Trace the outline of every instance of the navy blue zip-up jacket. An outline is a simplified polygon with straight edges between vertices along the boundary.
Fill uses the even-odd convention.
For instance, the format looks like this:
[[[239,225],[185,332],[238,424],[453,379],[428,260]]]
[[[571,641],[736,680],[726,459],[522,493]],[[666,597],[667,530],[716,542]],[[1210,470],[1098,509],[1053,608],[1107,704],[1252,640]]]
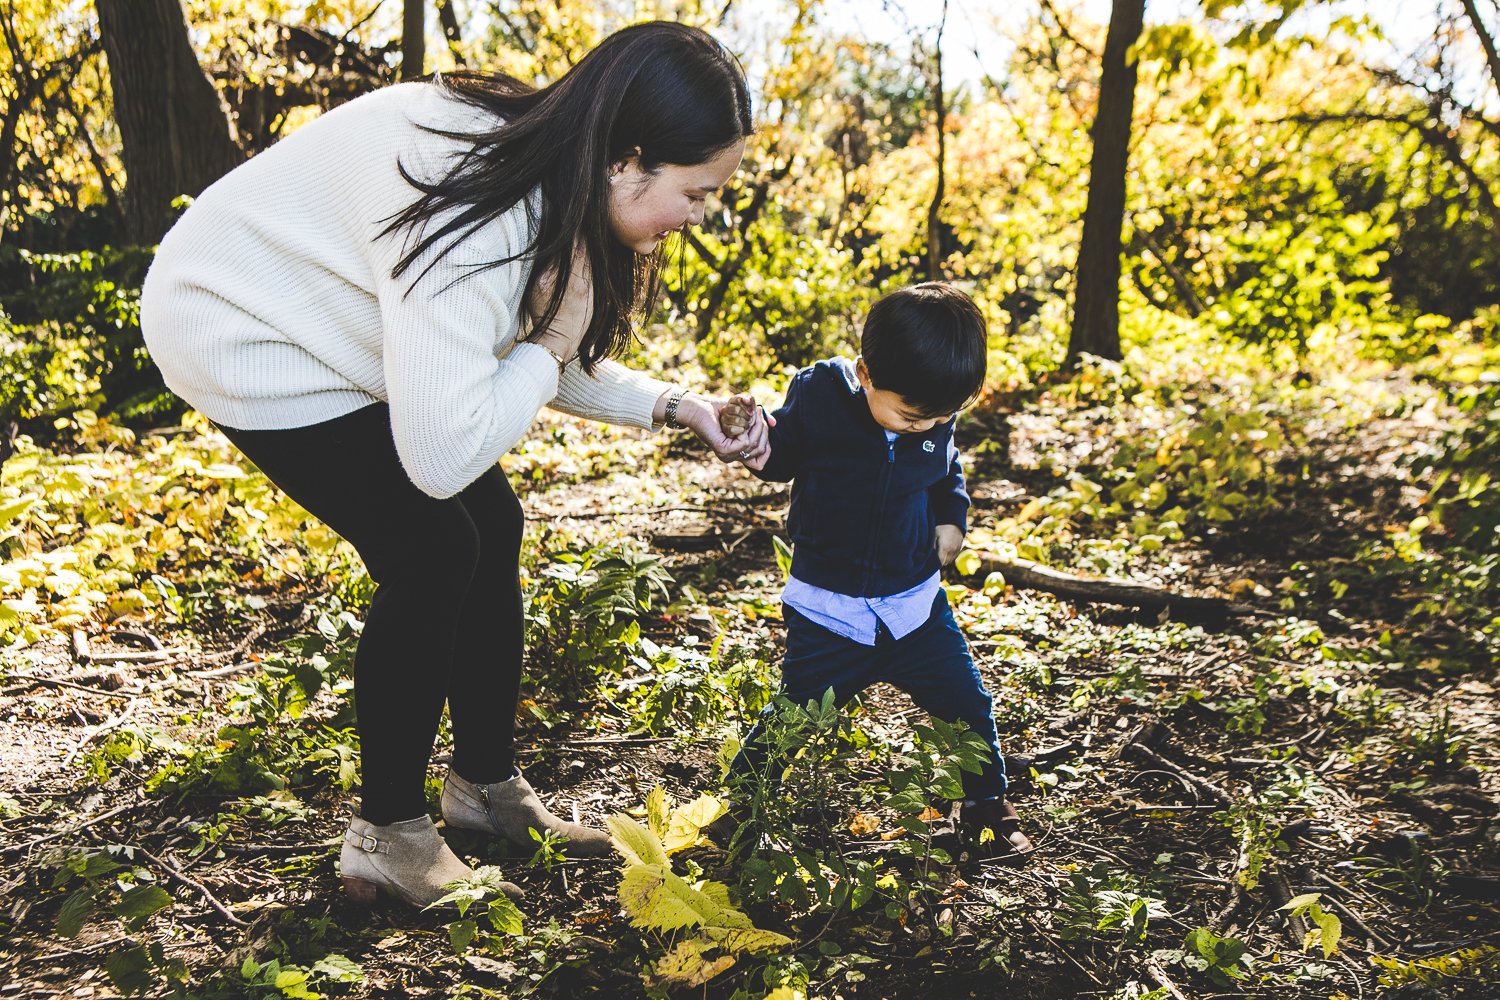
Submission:
[[[890,443],[872,415],[852,362],[838,357],[801,370],[792,380],[782,407],[773,412],[777,423],[770,431],[771,454],[763,469],[753,472],[764,481],[793,481],[787,526],[794,548],[791,574],[801,581],[826,590],[855,597],[884,597],[912,588],[940,569],[934,533],[937,524],[954,524],[965,530],[969,499],[953,436],[956,417],[921,434],[902,434]]]

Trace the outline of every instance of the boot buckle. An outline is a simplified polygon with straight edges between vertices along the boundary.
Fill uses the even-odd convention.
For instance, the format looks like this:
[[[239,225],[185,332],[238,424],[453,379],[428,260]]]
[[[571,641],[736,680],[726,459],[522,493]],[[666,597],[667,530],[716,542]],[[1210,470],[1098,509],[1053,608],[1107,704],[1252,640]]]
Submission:
[[[379,843],[378,839],[372,836],[364,835],[360,839],[357,845],[360,849],[368,853],[375,853],[378,851]]]

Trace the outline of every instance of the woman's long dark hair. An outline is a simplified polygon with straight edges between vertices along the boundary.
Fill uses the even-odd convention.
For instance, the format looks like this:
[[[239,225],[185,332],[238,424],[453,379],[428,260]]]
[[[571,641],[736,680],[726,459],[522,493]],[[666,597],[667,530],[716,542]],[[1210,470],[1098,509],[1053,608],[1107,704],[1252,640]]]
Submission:
[[[382,236],[405,229],[416,237],[392,272],[399,278],[428,250],[440,244],[438,258],[475,231],[510,210],[540,187],[541,203],[535,242],[515,255],[478,266],[475,273],[533,255],[534,263],[526,294],[528,301],[539,276],[555,264],[560,278],[536,323],[539,328],[555,317],[570,275],[575,241],[585,246],[594,284],[594,313],[580,346],[580,359],[588,372],[603,358],[622,353],[632,340],[631,314],[653,300],[659,288],[661,246],[649,255],[637,255],[613,236],[608,219],[608,167],[638,151],[640,167],[650,172],[664,164],[693,165],[707,161],[752,131],[750,99],[742,70],[732,56],[704,31],[673,22],[648,22],[627,27],[606,38],[557,81],[539,90],[500,74],[454,73],[438,79],[449,92],[500,121],[492,128],[462,133],[430,130],[474,145],[442,179],[427,183],[401,167],[402,174],[422,195],[391,219]]]

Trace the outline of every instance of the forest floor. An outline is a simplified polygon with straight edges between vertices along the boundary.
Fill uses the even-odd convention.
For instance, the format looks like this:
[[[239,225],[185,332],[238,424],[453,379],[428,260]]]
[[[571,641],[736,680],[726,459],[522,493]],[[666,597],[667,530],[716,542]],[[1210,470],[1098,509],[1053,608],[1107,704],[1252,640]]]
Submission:
[[[1159,611],[1073,602],[952,571],[952,599],[995,703],[1020,813],[1038,849],[1023,865],[961,856],[946,819],[934,822],[935,843],[959,857],[920,881],[883,797],[882,776],[921,718],[898,691],[874,688],[851,717],[858,733],[815,817],[846,855],[894,873],[899,890],[855,910],[735,896],[757,922],[797,942],[782,958],[746,957],[693,995],[759,997],[783,983],[810,996],[1207,997],[1500,997],[1500,738],[1493,643],[1440,590],[1464,578],[1432,572],[1443,538],[1417,525],[1424,493],[1404,464],[1441,429],[1433,407],[1395,405],[1412,387],[1387,379],[1358,408],[1316,405],[1317,387],[1302,390],[1296,435],[1265,462],[1278,481],[1223,517],[1179,527],[1096,512],[1110,497],[1077,485],[1076,472],[1100,481],[1121,441],[1166,447],[1174,432],[1113,398],[1044,392],[1007,420],[991,411],[960,421],[975,507],[970,544],[990,554],[1043,556],[1055,568],[1155,583],[1185,594],[1233,598],[1238,610],[1216,621],[1185,623]],[[618,860],[543,862],[532,851],[447,830],[462,856],[498,866],[525,890],[523,934],[480,936],[460,955],[448,917],[385,903],[361,911],[343,897],[334,865],[351,792],[349,760],[326,735],[347,724],[346,683],[333,668],[309,705],[290,704],[262,668],[310,658],[317,615],[329,615],[324,667],[349,646],[334,625],[360,596],[329,576],[238,572],[237,594],[80,625],[87,649],[65,628],[5,654],[0,679],[0,998],[108,997],[133,981],[148,995],[167,995],[175,975],[185,996],[640,996],[664,945],[621,913]],[[709,461],[688,443],[547,418],[509,463],[537,543],[529,578],[547,580],[548,553],[633,541],[671,574],[670,599],[638,617],[646,652],[570,686],[550,674],[527,689],[520,740],[526,774],[558,811],[598,824],[611,812],[640,809],[656,784],[682,802],[717,787],[724,736],[744,725],[737,683],[773,681],[781,634],[776,547],[786,491]],[[265,741],[304,739],[300,769],[247,780],[255,756],[220,726],[251,718]],[[689,871],[736,883],[715,849],[688,851]],[[145,651],[157,639],[165,658],[100,665],[102,653]],[[641,664],[675,678],[668,691]],[[436,790],[446,746],[430,770]]]

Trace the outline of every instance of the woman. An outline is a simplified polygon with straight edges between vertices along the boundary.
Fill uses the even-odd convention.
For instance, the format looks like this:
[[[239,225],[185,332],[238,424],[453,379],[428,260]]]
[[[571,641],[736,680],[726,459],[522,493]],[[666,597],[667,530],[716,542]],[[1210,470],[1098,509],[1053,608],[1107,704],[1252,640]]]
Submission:
[[[612,34],[555,84],[536,90],[509,78],[468,75],[389,87],[333,110],[235,170],[204,192],[163,241],[142,293],[142,325],[149,349],[171,388],[211,419],[278,487],[356,546],[377,586],[355,659],[355,693],[362,766],[362,807],[346,833],[340,865],[346,890],[362,903],[382,889],[421,907],[471,871],[445,844],[426,811],[423,779],[446,699],[455,746],[441,801],[446,822],[527,843],[527,827],[565,835],[572,856],[607,853],[606,835],[552,816],[513,765],[512,733],[519,688],[524,623],[517,575],[523,511],[496,461],[524,434],[542,405],[615,424],[689,426],[724,459],[756,460],[766,449],[763,430],[727,439],[717,414],[729,401],[698,397],[609,361],[632,340],[632,321],[656,291],[663,239],[682,226],[701,222],[704,200],[736,171],[751,124],[749,95],[739,65],[705,33],[679,24],[647,22]]]

